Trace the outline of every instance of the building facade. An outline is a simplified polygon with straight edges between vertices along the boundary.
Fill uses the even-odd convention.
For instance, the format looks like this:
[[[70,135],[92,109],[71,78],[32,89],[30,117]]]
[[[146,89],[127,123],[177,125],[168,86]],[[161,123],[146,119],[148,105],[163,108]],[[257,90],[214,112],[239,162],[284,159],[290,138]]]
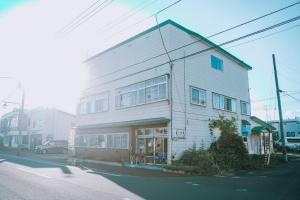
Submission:
[[[251,135],[250,102],[248,78],[248,72],[251,67],[225,50],[198,34],[170,20],[168,20],[139,34],[111,48],[88,59],[84,63],[88,76],[87,86],[82,91],[78,109],[77,126],[74,130],[74,148],[77,156],[86,157],[93,157],[99,159],[140,163],[159,164],[170,163],[172,159],[178,159],[182,152],[194,146],[208,148],[216,138],[210,135],[208,124],[213,119],[223,116],[236,118],[240,134],[247,138]],[[245,139],[246,143],[252,141]]]
[[[5,114],[1,117],[0,126],[1,127],[0,131],[3,138],[2,140],[3,144],[4,147],[17,148],[19,144],[24,145],[28,145],[28,136],[27,131],[29,122],[28,111],[26,110],[24,111],[21,124],[19,124],[19,117],[20,115],[19,110],[12,110],[14,111]]]
[[[293,118],[295,119],[291,119],[283,120],[283,124],[284,134],[285,138],[286,146],[290,148],[295,148],[299,149],[300,147],[300,118],[298,117]],[[281,140],[279,121],[278,120],[274,121],[269,121],[268,123],[275,127],[276,129],[274,132],[275,135],[276,133],[276,138],[277,138],[279,143],[280,138]]]
[[[33,149],[37,146],[47,141],[54,140],[68,140],[68,135],[70,130],[74,124],[75,120],[75,116],[71,114],[55,109],[36,108],[38,109],[27,110],[24,114],[22,120],[20,143],[22,148],[29,149]],[[9,148],[17,148],[19,143],[18,139],[19,137],[18,116],[18,112],[17,110],[6,114],[1,117],[1,132],[3,136],[3,146]]]

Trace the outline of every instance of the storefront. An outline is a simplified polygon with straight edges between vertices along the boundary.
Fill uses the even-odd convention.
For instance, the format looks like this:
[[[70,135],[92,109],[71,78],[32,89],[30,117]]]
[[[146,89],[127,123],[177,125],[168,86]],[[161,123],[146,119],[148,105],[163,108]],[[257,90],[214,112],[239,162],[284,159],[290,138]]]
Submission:
[[[136,129],[135,134],[136,139],[135,156],[137,157],[135,160],[136,163],[149,164],[166,164],[167,160],[168,136],[166,127],[158,127],[154,128],[142,128]]]
[[[80,127],[73,130],[74,134],[70,139],[73,138],[74,142],[70,141],[70,150],[78,157],[101,160],[124,162],[134,164],[158,165],[167,163],[168,141],[168,127],[166,122],[167,120],[158,119],[156,120],[147,120],[122,123],[113,124],[105,125],[101,125],[104,127]]]

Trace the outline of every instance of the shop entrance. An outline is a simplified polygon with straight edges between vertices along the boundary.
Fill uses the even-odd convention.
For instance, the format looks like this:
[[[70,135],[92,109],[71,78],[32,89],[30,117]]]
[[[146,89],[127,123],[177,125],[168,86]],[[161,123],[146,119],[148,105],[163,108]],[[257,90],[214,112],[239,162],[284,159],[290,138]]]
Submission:
[[[167,160],[167,128],[162,127],[164,128],[149,128],[137,129],[136,132],[136,153],[139,157],[140,158],[140,162],[146,164],[166,164]]]

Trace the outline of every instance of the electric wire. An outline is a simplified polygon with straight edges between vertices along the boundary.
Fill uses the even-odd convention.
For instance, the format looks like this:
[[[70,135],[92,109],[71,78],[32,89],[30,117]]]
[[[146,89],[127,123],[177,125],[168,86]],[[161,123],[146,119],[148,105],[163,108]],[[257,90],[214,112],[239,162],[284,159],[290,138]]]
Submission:
[[[173,62],[186,58],[192,57],[208,51],[210,51],[214,49],[218,49],[222,46],[238,41],[269,30],[279,27],[292,22],[300,19],[300,15],[296,17],[292,18],[265,28],[259,30],[245,35],[239,37],[222,43],[218,45],[214,44],[210,47],[184,56],[173,59],[172,62]],[[170,62],[171,61],[169,61],[151,67],[134,73],[123,76],[119,78],[115,79],[102,83],[100,84],[105,84],[118,80],[137,74],[150,70],[151,70],[164,65]],[[92,88],[100,86],[97,84],[96,86],[92,86],[88,88],[84,89],[87,90],[91,88]],[[120,71],[128,68],[128,65],[127,67],[119,69],[118,72]],[[140,64],[145,62],[146,61],[142,61],[138,63]],[[164,55],[167,53],[164,53],[160,55]],[[133,64],[136,65],[138,64]]]

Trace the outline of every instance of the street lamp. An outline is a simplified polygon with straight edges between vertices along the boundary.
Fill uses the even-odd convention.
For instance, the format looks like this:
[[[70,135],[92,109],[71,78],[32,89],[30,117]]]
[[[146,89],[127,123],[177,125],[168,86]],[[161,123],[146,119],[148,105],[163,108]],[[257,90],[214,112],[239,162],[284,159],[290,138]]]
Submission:
[[[22,89],[22,96],[21,103],[7,101],[3,101],[3,108],[7,108],[8,105],[6,104],[15,104],[19,105],[18,122],[18,147],[17,154],[19,157],[21,149],[21,143],[20,145],[21,140],[22,130],[22,124],[24,112],[25,93],[25,91],[20,82],[19,83],[18,87],[21,89]],[[0,77],[1,78],[12,79],[14,78],[8,77]]]

